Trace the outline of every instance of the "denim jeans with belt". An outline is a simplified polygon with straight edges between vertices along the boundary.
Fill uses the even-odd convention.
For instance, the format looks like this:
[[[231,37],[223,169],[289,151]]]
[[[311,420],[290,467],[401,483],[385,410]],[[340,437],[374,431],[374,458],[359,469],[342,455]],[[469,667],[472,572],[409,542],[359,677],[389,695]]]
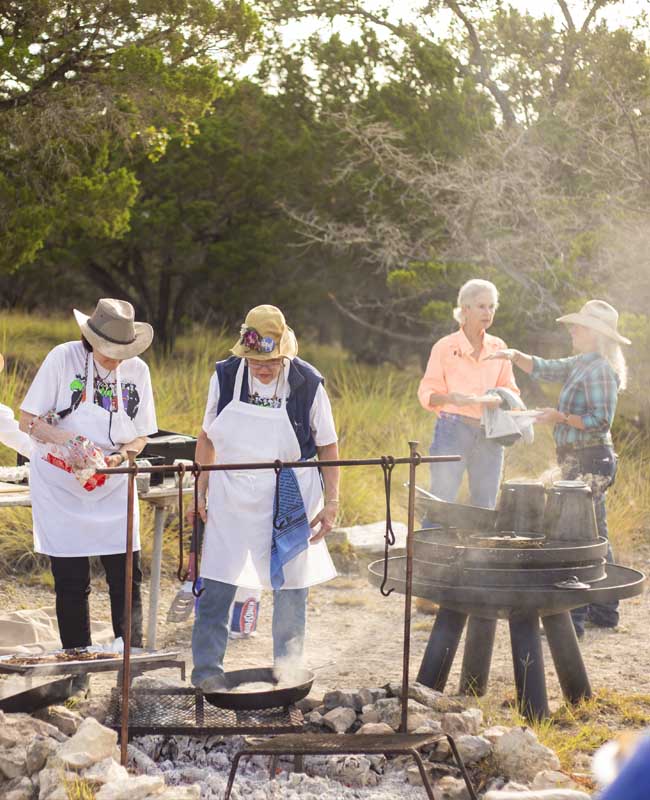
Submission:
[[[608,540],[608,530],[606,508],[606,491],[614,483],[617,467],[617,458],[612,448],[606,445],[596,445],[580,449],[558,448],[557,455],[563,478],[567,480],[582,480],[591,486],[598,532],[598,536]],[[615,627],[619,622],[618,601],[606,604],[593,604],[576,609],[571,612],[576,631],[580,636],[584,631],[586,619],[600,627]],[[613,563],[613,552],[608,543],[607,562]]]
[[[207,678],[222,677],[224,673],[223,661],[228,641],[229,614],[238,586],[204,578],[203,583],[204,590],[199,599],[192,635],[193,669],[191,678],[193,685],[198,685]],[[285,658],[299,658],[302,654],[305,629],[308,588],[274,590],[272,630],[274,664]]]
[[[503,446],[485,437],[484,428],[478,424],[472,424],[460,415],[441,412],[435,428],[433,440],[429,451],[431,455],[462,455],[461,461],[435,464],[430,464],[431,480],[431,492],[442,500],[453,502],[457,496],[466,469],[468,474],[471,505],[489,508],[495,507],[501,477],[503,462]]]

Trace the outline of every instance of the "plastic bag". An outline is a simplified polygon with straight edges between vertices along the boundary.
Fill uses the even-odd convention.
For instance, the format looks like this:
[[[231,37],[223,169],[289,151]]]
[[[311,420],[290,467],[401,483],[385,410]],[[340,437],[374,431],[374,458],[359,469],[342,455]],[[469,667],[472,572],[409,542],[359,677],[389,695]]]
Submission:
[[[106,474],[97,474],[97,470],[106,468],[106,460],[102,450],[90,440],[80,434],[71,437],[64,443],[38,443],[38,450],[41,457],[49,463],[70,473],[74,476],[86,491],[92,491],[99,486],[103,486],[107,478]]]

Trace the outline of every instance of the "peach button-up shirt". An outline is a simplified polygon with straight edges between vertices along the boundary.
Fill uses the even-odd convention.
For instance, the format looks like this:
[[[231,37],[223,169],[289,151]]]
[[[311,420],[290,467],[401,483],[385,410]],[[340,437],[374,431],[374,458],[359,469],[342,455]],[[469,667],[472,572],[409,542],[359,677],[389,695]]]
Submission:
[[[506,387],[520,394],[514,378],[512,364],[509,360],[495,359],[486,361],[486,356],[494,351],[507,348],[504,340],[485,332],[478,360],[472,356],[473,349],[462,328],[456,332],[440,339],[433,346],[425,372],[418,389],[418,398],[424,409],[438,413],[442,411],[481,419],[482,405],[459,406],[448,404],[433,407],[429,401],[431,394],[447,394],[453,392],[458,392],[469,395],[481,395],[496,387]]]

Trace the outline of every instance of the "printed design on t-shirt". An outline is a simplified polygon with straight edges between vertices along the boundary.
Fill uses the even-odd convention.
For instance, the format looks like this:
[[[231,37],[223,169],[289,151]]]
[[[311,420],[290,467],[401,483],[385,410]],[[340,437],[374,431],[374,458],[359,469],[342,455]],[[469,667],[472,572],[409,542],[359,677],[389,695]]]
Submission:
[[[116,385],[115,381],[107,381],[96,377],[94,381],[94,403],[108,411],[117,412],[118,408],[117,402]],[[140,397],[135,383],[122,381],[122,402],[128,417],[133,420],[138,413],[140,402]],[[84,374],[77,373],[70,385],[72,410],[76,410],[81,402],[85,401],[86,395],[85,389],[86,379]]]
[[[268,408],[278,409],[282,407],[282,399],[274,396],[272,397],[266,397],[262,396],[257,392],[255,392],[249,395],[248,403],[253,405]]]

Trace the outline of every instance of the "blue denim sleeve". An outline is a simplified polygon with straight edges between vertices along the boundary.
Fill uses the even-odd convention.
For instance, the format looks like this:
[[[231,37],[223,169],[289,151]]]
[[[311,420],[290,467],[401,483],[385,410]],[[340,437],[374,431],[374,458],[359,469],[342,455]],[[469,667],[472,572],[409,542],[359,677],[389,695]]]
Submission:
[[[537,356],[532,356],[533,366],[531,376],[535,379],[548,382],[553,382],[564,383],[571,373],[579,357],[578,355],[560,359],[544,359]]]

